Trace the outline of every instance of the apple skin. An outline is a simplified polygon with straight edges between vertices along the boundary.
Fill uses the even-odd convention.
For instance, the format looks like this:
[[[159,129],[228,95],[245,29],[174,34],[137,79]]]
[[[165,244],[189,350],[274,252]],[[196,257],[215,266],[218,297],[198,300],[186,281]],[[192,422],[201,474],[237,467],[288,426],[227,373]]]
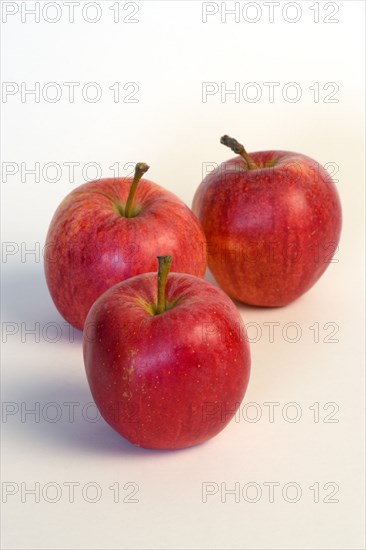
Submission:
[[[259,168],[248,170],[246,161],[239,155],[222,164],[205,178],[198,188],[193,201],[193,210],[202,223],[206,236],[208,248],[208,266],[220,286],[233,298],[250,305],[273,307],[286,305],[298,298],[313,286],[326,269],[338,246],[341,228],[341,206],[337,191],[328,173],[314,160],[301,154],[283,151],[250,152],[250,157]],[[267,163],[275,165],[265,167]]]
[[[102,416],[118,433],[137,446],[154,449],[178,449],[198,444],[214,436],[223,429],[234,415],[242,400],[248,383],[250,368],[250,354],[244,326],[240,315],[233,303],[224,292],[209,282],[192,275],[169,273],[166,288],[167,303],[175,305],[162,313],[154,315],[148,306],[157,302],[157,273],[147,273],[132,278],[116,285],[101,296],[91,307],[86,320],[83,336],[83,351],[87,377],[94,400]]]
[[[60,314],[72,325],[81,330],[90,307],[101,294],[116,283],[138,274],[156,270],[156,255],[171,254],[174,258],[172,271],[184,272],[203,277],[206,269],[206,241],[201,225],[193,213],[178,197],[147,179],[140,179],[134,198],[135,209],[142,209],[136,217],[127,218],[119,213],[118,206],[124,207],[132,182],[131,178],[111,178],[86,183],[73,190],[63,201],[56,211],[50,225],[46,240],[45,253],[45,273],[49,291]]]

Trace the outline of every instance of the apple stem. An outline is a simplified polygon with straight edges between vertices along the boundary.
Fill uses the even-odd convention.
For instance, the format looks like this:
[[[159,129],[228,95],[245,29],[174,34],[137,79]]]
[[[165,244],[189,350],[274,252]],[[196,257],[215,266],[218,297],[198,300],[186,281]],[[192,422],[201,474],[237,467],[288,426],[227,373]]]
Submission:
[[[220,143],[228,147],[237,154],[241,155],[246,162],[249,170],[258,168],[257,166],[248,154],[245,149],[243,145],[239,143],[236,139],[230,137],[227,135],[223,135],[220,140]]]
[[[150,167],[146,164],[140,162],[136,164],[134,177],[132,182],[127,200],[125,208],[124,216],[131,219],[133,212],[133,201],[137,186],[143,174],[147,172]]]
[[[166,309],[166,297],[165,292],[166,284],[172,261],[172,256],[158,256],[157,258],[159,263],[158,276],[158,299],[157,303],[156,314],[163,313]]]

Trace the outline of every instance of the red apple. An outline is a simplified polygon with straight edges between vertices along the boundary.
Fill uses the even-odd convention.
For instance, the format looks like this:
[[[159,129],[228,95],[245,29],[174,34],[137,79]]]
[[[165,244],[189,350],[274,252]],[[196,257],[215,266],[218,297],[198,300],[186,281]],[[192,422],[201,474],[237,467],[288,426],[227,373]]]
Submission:
[[[243,146],[233,139],[225,135],[220,141],[239,155],[223,163],[203,180],[194,197],[193,210],[201,221],[206,235],[208,247],[208,264],[218,283],[231,297],[251,305],[262,306],[283,306],[296,299],[312,287],[328,266],[338,246],[341,228],[341,207],[336,188],[329,174],[314,160],[301,154],[284,151],[266,151],[247,154]]]
[[[118,282],[138,274],[155,270],[156,255],[168,253],[174,255],[173,270],[204,277],[206,265],[206,243],[204,234],[199,222],[190,209],[174,195],[151,181],[140,179],[149,167],[145,164],[137,163],[134,180],[127,178],[105,179],[89,182],[73,190],[58,207],[51,222],[46,241],[45,268],[46,280],[55,305],[63,317],[76,328],[82,329],[87,314],[94,301],[106,290]]]
[[[86,320],[83,336],[84,359],[88,381],[96,404],[105,420],[126,439],[138,446],[155,449],[178,449],[198,444],[214,436],[223,429],[235,413],[244,395],[248,382],[250,366],[250,354],[242,320],[232,301],[216,286],[195,276],[175,273],[168,274],[171,257],[159,257],[159,275],[152,273],[141,274],[116,285],[103,294],[91,307]]]

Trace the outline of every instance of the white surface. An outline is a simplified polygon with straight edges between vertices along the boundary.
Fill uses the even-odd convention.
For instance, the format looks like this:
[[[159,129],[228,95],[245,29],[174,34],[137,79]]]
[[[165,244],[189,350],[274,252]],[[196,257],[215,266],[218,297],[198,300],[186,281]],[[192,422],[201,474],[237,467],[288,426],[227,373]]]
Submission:
[[[29,95],[22,104],[20,94],[8,97],[2,105],[3,163],[15,162],[20,171],[2,183],[2,239],[14,244],[14,255],[3,258],[2,392],[3,410],[2,490],[18,490],[2,504],[2,547],[12,549],[186,548],[279,549],[363,549],[363,257],[363,82],[364,2],[299,3],[302,15],[297,23],[285,22],[280,3],[270,24],[267,6],[258,2],[263,14],[259,22],[234,21],[233,15],[221,23],[220,12],[202,23],[202,2],[138,2],[137,23],[113,23],[112,2],[98,2],[103,16],[95,25],[84,21],[80,13],[85,1],[75,8],[75,23],[68,23],[67,7],[60,1],[61,21],[33,23],[31,15],[22,24],[20,11],[3,24],[3,81],[19,84],[57,82],[65,93],[63,82],[80,82],[73,104],[63,97],[58,102],[34,101]],[[285,309],[267,310],[239,306],[253,340],[258,325],[263,335],[252,346],[252,377],[238,420],[205,445],[179,452],[150,452],[131,447],[100,420],[94,423],[86,418],[95,414],[84,373],[79,332],[70,343],[68,328],[56,311],[46,289],[40,255],[21,255],[21,250],[42,246],[50,219],[60,200],[74,187],[84,181],[81,169],[89,162],[99,163],[103,176],[112,175],[111,164],[145,161],[151,165],[148,177],[173,191],[190,204],[206,162],[221,162],[231,155],[218,141],[225,132],[243,141],[249,151],[272,148],[297,150],[324,163],[335,163],[340,167],[336,176],[344,213],[344,227],[337,260],[309,293]],[[256,103],[215,95],[202,102],[202,82],[226,83],[228,89],[256,81],[264,96]],[[122,93],[125,82],[138,83],[137,103],[113,102],[110,86],[120,81]],[[62,174],[58,182],[48,182],[55,172],[41,176],[39,182],[21,172],[39,162],[41,169],[49,162],[59,163]],[[224,503],[220,484],[241,489],[250,482],[260,485],[262,496],[255,504],[253,485],[246,500],[229,494]],[[87,103],[78,91],[88,82],[97,82],[104,93],[98,103]],[[288,82],[296,82],[303,95],[297,103],[286,102],[280,93]],[[289,482],[297,483],[303,492],[297,503],[287,502],[280,491]],[[299,341],[290,343],[281,332],[290,321],[301,329]],[[322,89],[331,81],[339,87],[334,104],[322,101],[334,88]],[[202,483],[209,482],[219,491],[202,502]],[[337,503],[322,502],[334,486],[325,483],[338,483]],[[287,403],[295,403],[302,416],[296,424],[282,418],[296,413]],[[127,482],[138,484],[137,503],[123,502],[133,489]],[[21,416],[22,407],[33,408],[39,402],[40,416]],[[280,82],[271,102],[264,82]],[[110,486],[118,482],[121,488],[119,503],[114,502]],[[95,503],[88,502],[94,495],[90,481],[100,487],[101,499]],[[69,178],[66,162],[78,162],[73,183]],[[39,483],[40,502],[24,492]],[[279,323],[272,343],[266,323]],[[76,402],[74,423],[70,421],[67,402]],[[340,327],[332,344],[324,342],[334,326]],[[76,482],[74,503],[69,497],[67,482]],[[278,482],[272,503],[266,482]],[[323,22],[338,6],[337,23]],[[40,340],[25,332],[38,323]],[[314,403],[320,403],[320,422],[314,422]],[[314,503],[314,482],[320,485],[320,502]],[[323,421],[337,406],[336,423]],[[48,404],[56,402],[61,419],[50,423],[56,409]],[[315,103],[313,84],[319,82],[320,101]],[[4,3],[23,9],[35,2]],[[273,423],[269,417],[269,402],[276,403]],[[320,323],[319,343],[315,343],[314,324]],[[122,18],[134,9],[121,3]],[[258,422],[248,422],[258,410],[262,415]],[[57,488],[60,492],[58,502],[50,503]],[[319,23],[314,22],[315,7],[319,7]],[[288,7],[287,18],[294,18],[293,8]],[[12,326],[18,333],[5,336]],[[290,486],[287,501],[295,495]],[[48,18],[56,17],[49,7]]]

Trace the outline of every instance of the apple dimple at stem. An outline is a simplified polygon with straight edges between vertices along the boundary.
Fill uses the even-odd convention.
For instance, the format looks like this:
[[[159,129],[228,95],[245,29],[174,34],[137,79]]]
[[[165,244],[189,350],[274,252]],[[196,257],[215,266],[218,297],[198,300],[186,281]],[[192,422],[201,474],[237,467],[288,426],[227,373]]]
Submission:
[[[133,208],[133,201],[137,186],[144,173],[146,173],[149,169],[149,165],[140,162],[136,164],[134,177],[131,186],[127,200],[124,212],[124,216],[128,218],[134,217],[134,213]]]
[[[227,135],[223,135],[220,140],[220,143],[228,147],[234,152],[242,157],[246,161],[248,170],[257,169],[258,167],[251,158],[246,151],[243,145],[239,143],[236,139],[232,138]]]
[[[166,311],[167,307],[166,300],[166,294],[165,292],[166,284],[172,261],[172,256],[158,256],[157,258],[159,263],[158,276],[158,297],[156,309],[155,314],[160,314]]]

